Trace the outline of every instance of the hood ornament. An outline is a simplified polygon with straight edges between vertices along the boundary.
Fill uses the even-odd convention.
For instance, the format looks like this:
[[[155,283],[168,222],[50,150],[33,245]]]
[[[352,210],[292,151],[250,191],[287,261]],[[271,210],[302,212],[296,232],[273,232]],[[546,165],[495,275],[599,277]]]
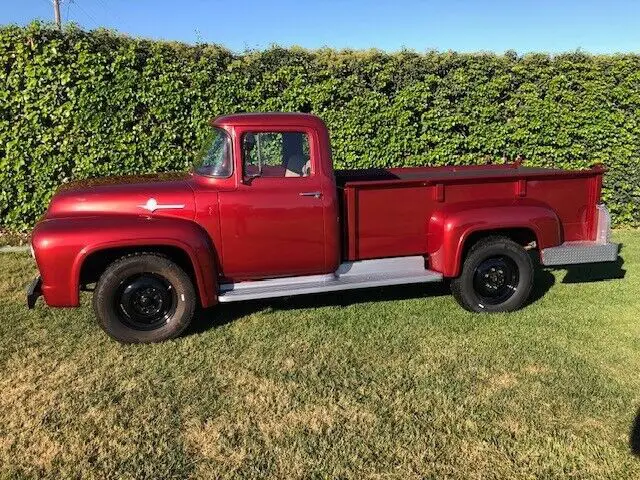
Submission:
[[[158,204],[157,200],[153,197],[148,199],[146,203],[141,205],[137,205],[137,206],[146,210],[152,213],[156,210],[165,209],[181,209],[186,206],[183,204]]]

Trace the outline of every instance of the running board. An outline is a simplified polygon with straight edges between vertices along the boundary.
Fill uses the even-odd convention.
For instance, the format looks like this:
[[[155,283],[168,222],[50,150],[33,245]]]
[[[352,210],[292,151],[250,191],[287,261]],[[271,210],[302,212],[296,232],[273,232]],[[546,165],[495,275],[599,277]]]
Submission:
[[[230,302],[318,293],[372,287],[404,284],[434,282],[442,281],[442,274],[424,268],[425,260],[423,256],[413,256],[382,259],[342,263],[336,272],[329,274],[292,277],[224,284],[220,285],[218,296],[219,302]]]

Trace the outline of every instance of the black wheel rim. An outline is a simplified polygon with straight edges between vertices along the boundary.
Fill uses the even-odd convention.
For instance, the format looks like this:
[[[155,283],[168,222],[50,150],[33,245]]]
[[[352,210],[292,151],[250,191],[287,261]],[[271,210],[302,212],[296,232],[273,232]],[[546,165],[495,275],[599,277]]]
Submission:
[[[505,302],[514,295],[517,289],[519,278],[518,268],[515,262],[511,258],[504,256],[497,256],[485,259],[477,266],[474,273],[473,282],[475,292],[479,299],[483,304],[494,305],[498,305]]]
[[[124,323],[135,330],[154,330],[164,326],[175,313],[177,302],[175,290],[169,281],[160,275],[145,273],[130,277],[122,282],[115,297],[116,306],[119,316]]]

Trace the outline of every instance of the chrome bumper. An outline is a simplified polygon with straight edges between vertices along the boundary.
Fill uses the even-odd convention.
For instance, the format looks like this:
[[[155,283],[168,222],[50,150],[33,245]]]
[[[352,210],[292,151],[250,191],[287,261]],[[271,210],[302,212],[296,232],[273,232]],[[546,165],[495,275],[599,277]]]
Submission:
[[[610,216],[605,206],[601,204],[597,206],[597,232],[595,241],[582,241],[566,242],[561,245],[544,249],[541,250],[541,263],[548,266],[581,264],[588,263],[613,262],[617,260],[620,245],[610,242]]]

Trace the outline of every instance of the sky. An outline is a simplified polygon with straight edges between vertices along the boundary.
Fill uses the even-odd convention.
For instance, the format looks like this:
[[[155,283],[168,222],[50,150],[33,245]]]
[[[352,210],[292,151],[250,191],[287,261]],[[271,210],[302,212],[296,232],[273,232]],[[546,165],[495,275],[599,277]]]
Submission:
[[[640,0],[341,0],[125,0],[60,0],[63,22],[76,22],[87,30],[105,26],[136,37],[182,41],[189,43],[205,42],[221,44],[234,51],[265,48],[275,44],[286,46],[296,45],[308,48],[330,47],[359,49],[374,48],[387,51],[395,51],[405,48],[420,51],[432,50],[469,52],[488,51],[499,53],[511,50],[521,54],[534,51],[554,53],[579,50],[595,53],[640,52]],[[24,25],[34,19],[53,20],[52,0],[0,0],[0,24],[14,23]]]

